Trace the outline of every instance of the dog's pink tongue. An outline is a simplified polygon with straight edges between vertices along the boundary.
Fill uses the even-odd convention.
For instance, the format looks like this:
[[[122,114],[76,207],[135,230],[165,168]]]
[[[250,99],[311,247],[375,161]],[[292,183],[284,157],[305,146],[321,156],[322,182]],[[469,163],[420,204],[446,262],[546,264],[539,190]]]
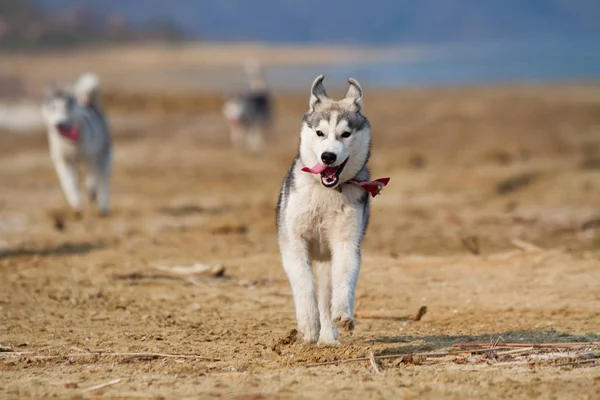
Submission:
[[[73,141],[78,141],[80,135],[79,131],[76,127],[72,126],[68,126],[66,127],[60,127],[59,129],[59,133],[63,136]]]
[[[308,172],[314,174],[319,174],[327,169],[328,168],[324,166],[319,164],[317,164],[311,168],[307,167],[303,167],[301,170],[304,172]]]

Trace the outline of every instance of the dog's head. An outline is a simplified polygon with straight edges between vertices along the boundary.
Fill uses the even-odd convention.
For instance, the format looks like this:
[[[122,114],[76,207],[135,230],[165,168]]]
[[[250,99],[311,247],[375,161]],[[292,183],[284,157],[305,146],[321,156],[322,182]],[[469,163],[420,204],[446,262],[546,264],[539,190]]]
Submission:
[[[75,105],[75,99],[72,94],[64,90],[51,85],[47,87],[45,97],[42,104],[42,116],[48,128],[57,130],[58,132],[62,133],[71,129],[73,124],[72,117],[72,112]]]
[[[348,79],[349,89],[344,99],[336,101],[328,97],[323,84],[324,76],[320,75],[315,80],[312,85],[308,112],[304,115],[301,132],[300,151],[301,161],[319,175],[322,185],[329,188],[335,188],[341,183],[346,182],[356,176],[367,162],[370,154],[370,125],[366,116],[362,114],[363,98],[362,90],[358,82],[352,78]]]

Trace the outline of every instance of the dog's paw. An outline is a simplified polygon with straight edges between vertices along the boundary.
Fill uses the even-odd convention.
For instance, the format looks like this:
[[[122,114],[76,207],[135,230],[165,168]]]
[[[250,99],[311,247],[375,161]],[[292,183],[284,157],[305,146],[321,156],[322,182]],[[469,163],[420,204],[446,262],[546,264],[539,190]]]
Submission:
[[[318,342],[319,336],[319,325],[314,323],[303,323],[298,325],[298,330],[301,332],[303,341],[306,344],[313,344]]]
[[[318,343],[319,346],[335,346],[340,345],[338,338],[338,331],[336,326],[329,321],[325,321],[320,331]]]
[[[317,344],[318,344],[319,347],[333,347],[340,346],[341,344],[339,340],[335,339],[326,339],[320,338]]]
[[[306,345],[312,345],[318,342],[318,336],[303,334],[303,343]]]
[[[351,331],[354,330],[354,322],[353,318],[347,316],[343,317],[341,316],[334,319],[334,322],[338,327],[343,329],[347,331]]]

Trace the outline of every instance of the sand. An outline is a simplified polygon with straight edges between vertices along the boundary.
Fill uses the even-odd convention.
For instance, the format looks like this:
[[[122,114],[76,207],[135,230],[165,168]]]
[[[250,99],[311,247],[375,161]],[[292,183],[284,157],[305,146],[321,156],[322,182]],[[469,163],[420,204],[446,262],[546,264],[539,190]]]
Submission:
[[[452,362],[413,365],[392,360],[380,363],[381,375],[367,362],[306,368],[306,363],[373,355],[447,351],[456,342],[532,342],[600,341],[600,231],[595,220],[600,217],[600,85],[582,85],[412,90],[365,93],[365,111],[372,122],[374,142],[370,166],[375,177],[391,176],[391,183],[374,201],[357,292],[356,331],[341,334],[342,346],[335,348],[307,347],[286,337],[296,324],[291,293],[279,259],[273,215],[280,183],[295,152],[300,118],[309,98],[303,95],[279,96],[276,129],[263,156],[251,156],[230,148],[225,125],[216,108],[162,112],[107,102],[115,137],[112,216],[100,219],[91,206],[79,220],[67,211],[48,155],[44,133],[0,133],[0,344],[11,352],[0,353],[0,398],[210,398],[263,399],[276,398],[381,399],[386,398],[595,399],[600,391],[600,370],[596,363],[586,367],[526,366],[495,366],[484,363],[459,364]],[[224,276],[197,275],[191,279],[144,278],[123,275],[164,267],[196,265],[223,266]],[[419,322],[405,319],[423,305],[429,310]],[[188,354],[186,358],[115,353]]]

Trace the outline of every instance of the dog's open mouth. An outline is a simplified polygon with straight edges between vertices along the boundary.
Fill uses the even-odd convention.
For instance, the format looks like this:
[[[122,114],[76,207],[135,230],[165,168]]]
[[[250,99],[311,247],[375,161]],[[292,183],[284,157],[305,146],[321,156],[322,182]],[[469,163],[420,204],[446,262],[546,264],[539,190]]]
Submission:
[[[73,125],[65,123],[60,123],[56,125],[56,127],[60,135],[69,139],[73,141],[77,141],[79,138],[79,132],[77,128]]]
[[[343,163],[338,166],[334,167],[326,167],[321,173],[321,183],[326,187],[330,188],[336,186],[339,182],[340,176],[348,160],[348,157]]]
[[[321,175],[321,181],[322,185],[328,188],[332,188],[339,184],[340,176],[348,160],[348,157],[345,161],[338,166],[328,167],[319,164],[311,168],[306,167],[302,168],[302,171]]]

